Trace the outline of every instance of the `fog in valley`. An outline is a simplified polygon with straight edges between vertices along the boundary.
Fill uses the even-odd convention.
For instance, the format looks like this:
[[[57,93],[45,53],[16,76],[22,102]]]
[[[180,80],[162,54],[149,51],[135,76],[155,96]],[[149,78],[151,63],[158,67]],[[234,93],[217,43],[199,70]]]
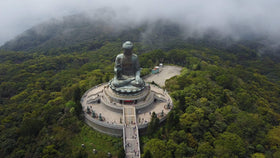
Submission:
[[[166,0],[156,0],[152,1],[144,0],[140,1],[132,0],[119,1],[109,0],[105,1],[97,0],[62,0],[58,1],[54,0],[25,0],[21,1],[15,0],[0,1],[0,18],[1,22],[0,29],[0,45],[14,38],[21,33],[34,26],[52,19],[61,20],[63,17],[82,13],[94,19],[98,18],[107,20],[113,23],[117,28],[121,28],[137,26],[144,22],[149,23],[159,20],[171,22],[178,24],[183,31],[184,37],[191,37],[200,38],[209,32],[215,32],[220,38],[229,37],[235,40],[264,37],[268,40],[263,42],[272,46],[278,46],[278,41],[280,41],[280,11],[278,7],[280,6],[280,1],[276,0],[249,0],[245,1],[239,0],[227,0],[229,1],[219,0],[206,1],[200,0],[186,0],[182,1]]]

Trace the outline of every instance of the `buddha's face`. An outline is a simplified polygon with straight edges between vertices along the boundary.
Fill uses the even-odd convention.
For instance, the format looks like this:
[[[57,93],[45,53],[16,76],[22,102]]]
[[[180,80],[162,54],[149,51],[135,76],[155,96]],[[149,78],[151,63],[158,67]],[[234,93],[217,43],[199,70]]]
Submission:
[[[126,56],[130,56],[132,53],[132,49],[124,49],[124,55]]]

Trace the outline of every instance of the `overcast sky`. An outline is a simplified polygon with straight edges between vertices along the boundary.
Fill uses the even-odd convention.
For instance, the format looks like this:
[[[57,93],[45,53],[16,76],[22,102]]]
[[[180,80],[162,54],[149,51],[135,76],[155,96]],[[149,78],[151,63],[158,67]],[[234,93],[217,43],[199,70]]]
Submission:
[[[209,29],[214,29],[219,31],[225,35],[229,35],[238,38],[243,34],[248,32],[271,37],[271,39],[280,40],[280,0],[194,0],[125,0],[121,1],[113,0],[0,0],[0,45],[13,38],[27,29],[35,25],[45,21],[51,18],[60,18],[69,15],[82,12],[86,12],[90,13],[100,8],[107,7],[112,8],[116,12],[116,17],[125,21],[131,21],[140,22],[144,20],[155,20],[159,18],[166,18],[181,24],[188,29],[190,34],[194,33],[202,34]]]

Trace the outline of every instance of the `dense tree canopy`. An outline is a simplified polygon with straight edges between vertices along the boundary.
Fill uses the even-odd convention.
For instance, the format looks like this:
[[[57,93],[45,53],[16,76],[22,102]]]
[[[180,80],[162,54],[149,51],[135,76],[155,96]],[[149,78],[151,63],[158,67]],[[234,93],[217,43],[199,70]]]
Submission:
[[[258,56],[255,50],[247,49],[239,45],[225,49],[220,49],[203,45],[193,45],[189,43],[176,42],[168,48],[162,49],[148,49],[140,43],[135,42],[135,52],[139,55],[140,63],[143,68],[142,75],[148,74],[153,67],[159,63],[178,65],[183,67],[181,74],[168,80],[165,87],[173,98],[174,108],[168,115],[166,122],[159,126],[159,121],[155,115],[147,130],[148,135],[141,137],[141,148],[143,157],[189,157],[193,156],[200,157],[276,157],[280,155],[279,127],[280,115],[280,79],[277,73],[280,69],[280,64],[278,58],[267,55]],[[85,125],[81,113],[80,98],[83,93],[91,87],[104,82],[108,82],[113,76],[113,70],[114,58],[120,51],[119,47],[123,41],[115,41],[99,42],[95,50],[89,50],[80,45],[80,50],[76,52],[70,48],[63,52],[61,48],[42,52],[38,51],[28,52],[18,52],[0,51],[0,58],[0,134],[0,157],[103,157],[108,151],[115,155],[123,155],[122,146],[120,138],[115,138],[98,133]],[[96,154],[91,153],[93,148],[97,150]],[[81,148],[81,144],[85,144],[87,148]]]

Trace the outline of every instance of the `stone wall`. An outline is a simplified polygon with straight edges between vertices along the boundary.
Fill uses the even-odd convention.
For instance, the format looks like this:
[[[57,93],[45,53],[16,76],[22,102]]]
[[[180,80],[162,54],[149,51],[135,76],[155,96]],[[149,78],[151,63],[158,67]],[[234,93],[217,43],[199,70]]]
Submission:
[[[94,129],[102,133],[104,133],[112,136],[121,137],[123,134],[123,126],[121,125],[116,125],[105,123],[101,121],[94,119],[91,117],[85,114],[84,117],[85,115],[85,123],[87,124]]]
[[[101,97],[101,104],[103,104],[107,109],[118,113],[122,113],[123,112],[123,108],[121,107],[119,107],[115,105],[112,104],[114,103],[108,103],[108,101],[104,99],[106,97]]]

